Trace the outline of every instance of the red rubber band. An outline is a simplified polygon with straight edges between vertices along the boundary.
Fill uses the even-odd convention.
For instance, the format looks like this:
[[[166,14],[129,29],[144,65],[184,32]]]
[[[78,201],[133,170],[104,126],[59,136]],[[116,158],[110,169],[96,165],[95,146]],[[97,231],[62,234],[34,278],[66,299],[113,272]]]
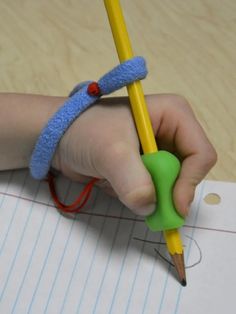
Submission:
[[[46,180],[48,183],[50,192],[55,205],[59,209],[63,212],[68,213],[78,213],[84,205],[85,205],[89,198],[93,187],[95,183],[99,180],[98,178],[94,178],[89,182],[87,183],[78,198],[70,205],[63,204],[58,198],[55,186],[55,182],[54,181],[55,177],[50,171]]]

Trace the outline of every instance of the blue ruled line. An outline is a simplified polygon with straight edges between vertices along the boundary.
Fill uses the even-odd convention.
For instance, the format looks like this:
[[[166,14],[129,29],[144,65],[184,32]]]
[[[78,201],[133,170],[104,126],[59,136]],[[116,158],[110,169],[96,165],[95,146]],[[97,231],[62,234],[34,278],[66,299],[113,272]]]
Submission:
[[[47,264],[48,258],[51,252],[51,251],[53,244],[57,231],[61,218],[61,216],[58,216],[55,228],[50,242],[46,256],[44,260],[43,265],[40,272],[36,286],[34,290],[33,295],[31,299],[31,301],[28,308],[27,314],[30,313],[31,310],[36,297],[37,291],[38,293],[39,286],[41,282],[44,271]]]
[[[97,307],[101,293],[103,285],[107,272],[107,270],[109,266],[113,250],[114,245],[117,237],[121,221],[119,218],[116,228],[115,233],[113,238],[110,250],[108,259],[104,270],[102,279],[98,289],[98,293],[97,294],[96,299],[93,310],[93,314],[97,313],[96,312]],[[121,210],[120,217],[121,218],[123,211],[124,207],[123,205]]]
[[[41,269],[35,289],[32,296],[31,301],[28,308],[27,314],[29,314],[31,310],[36,297],[37,291],[38,293],[39,286],[41,282],[44,271],[47,264],[48,258],[51,252],[52,246],[53,248],[53,243],[57,232],[60,221],[62,216],[60,215],[58,215],[58,216],[55,228],[50,242],[46,256],[44,260],[43,265]],[[65,201],[69,192],[69,189],[70,185],[68,185],[68,186],[64,200]],[[48,205],[47,208],[48,210]]]
[[[7,186],[6,184],[5,191],[1,193],[3,193],[1,200],[0,208],[2,208],[2,204],[3,205],[7,195],[3,194],[5,193],[9,192],[8,191],[9,186],[13,176],[14,171],[12,171],[11,170],[10,175],[8,179]],[[2,247],[3,246],[1,243],[0,255],[1,257],[1,253]],[[3,242],[4,244],[4,239]]]
[[[134,219],[131,227],[130,236],[127,244],[125,253],[123,257],[121,266],[119,274],[114,291],[111,302],[109,310],[109,314],[111,314],[113,310],[114,305],[120,282],[121,278],[124,268],[125,263],[128,253],[128,252],[132,237],[136,222]],[[137,217],[136,218],[137,220]]]
[[[52,295],[53,292],[58,278],[59,272],[61,268],[65,255],[67,250],[68,244],[70,240],[72,234],[73,228],[75,225],[76,218],[75,220],[75,217],[71,225],[70,230],[68,235],[67,240],[64,246],[63,252],[60,259],[55,276],[53,281],[52,286],[48,295],[48,297],[45,308],[43,313],[46,314],[48,311],[48,307],[50,303]]]
[[[17,304],[19,300],[27,275],[31,266],[36,249],[39,241],[43,226],[45,222],[48,212],[48,207],[46,207],[44,213],[43,218],[39,227],[39,229],[37,235],[36,240],[32,249],[31,254],[29,258],[27,266],[23,277],[19,288],[16,295],[18,295],[17,296],[13,305],[12,312],[11,312],[12,314],[15,312]],[[50,199],[49,197],[48,204],[49,206],[50,200]]]
[[[156,263],[158,259],[158,255],[156,253],[154,260],[153,258],[153,263],[152,270],[150,276],[148,285],[145,296],[142,310],[142,314],[144,314],[144,312],[145,312],[148,301],[150,290],[152,283],[154,275],[154,274],[156,267],[155,268],[156,264]],[[160,232],[159,242],[163,241],[162,240],[162,233]],[[157,250],[159,250],[161,245],[160,244],[157,246]]]
[[[104,217],[101,228],[99,234],[96,244],[94,252],[92,257],[91,260],[88,272],[86,278],[84,286],[77,306],[76,313],[78,313],[80,312],[80,308],[83,301],[83,297],[85,293],[87,286],[91,271],[95,258],[99,244],[104,228],[106,220],[106,217]],[[106,211],[105,215],[107,214],[110,208],[112,201],[111,197],[110,200],[109,207],[108,205]]]
[[[138,272],[141,262],[143,255],[144,248],[145,246],[145,242],[143,242],[142,247],[139,258],[136,268],[135,274],[132,285],[130,293],[128,299],[125,312],[127,314],[129,310],[130,305],[133,293],[136,281]],[[148,229],[146,229],[145,233],[144,240],[146,240],[148,233]]]
[[[199,195],[198,203],[196,213],[194,219],[194,226],[196,223],[199,211],[200,206],[200,202],[202,197],[203,190],[205,183],[202,183],[201,190],[200,194]],[[177,301],[176,306],[174,312],[176,314],[177,314],[177,310],[180,299],[180,292],[182,291],[182,287],[180,284],[179,292],[177,297]],[[163,295],[162,299],[164,300],[166,289],[168,279],[170,271],[170,266],[168,272],[167,276],[163,293]],[[186,263],[188,262],[189,254],[190,254],[191,246],[192,242],[190,242],[190,246],[189,246],[187,254]],[[163,302],[162,301],[161,308],[160,306],[158,314],[160,314],[162,309]],[[191,237],[193,237],[194,233],[194,227],[192,231]]]
[[[18,198],[16,202],[15,207],[12,213],[12,215],[8,224],[8,227],[2,243],[1,245],[0,252],[0,258],[1,256],[1,255],[4,249],[6,241],[7,238],[10,230],[12,226],[13,221],[15,216],[16,211],[20,201],[20,198]],[[27,172],[24,178],[23,184],[20,191],[19,195],[20,197],[23,192],[28,175]]]
[[[10,265],[9,271],[8,272],[7,277],[3,286],[3,288],[0,297],[0,303],[4,295],[9,282],[9,280],[12,274],[12,271],[15,265],[17,257],[21,247],[25,233],[32,213],[33,203],[32,203],[29,210],[24,227],[17,245],[13,259]],[[14,210],[14,214],[15,214],[19,204],[20,199],[18,199],[18,201],[16,205]],[[12,217],[10,226],[12,227],[12,223],[13,219]],[[8,234],[11,228],[8,229]],[[37,188],[36,194],[37,194],[38,190]],[[25,180],[24,183],[25,185]],[[36,195],[34,196],[36,197]]]
[[[62,314],[64,310],[66,303],[67,298],[71,287],[72,281],[74,277],[77,265],[79,261],[81,251],[82,251],[85,241],[85,240],[89,227],[92,217],[92,215],[90,215],[82,238],[81,241],[78,251],[73,268],[72,269],[71,275],[66,289],[62,304],[60,311],[58,313]],[[96,196],[95,196],[91,212],[93,213],[96,202],[98,196],[99,194],[97,189],[96,192]]]
[[[205,181],[203,181],[199,195],[199,197],[198,201],[196,214],[195,214],[193,226],[196,226],[198,216],[200,208],[200,206],[204,190],[205,186]],[[177,298],[176,305],[175,307],[174,314],[177,314],[178,312],[180,302],[181,294],[183,288],[184,287],[180,286]],[[187,255],[186,261],[188,264],[189,255],[190,257],[191,248],[193,241],[191,241],[189,247]],[[194,228],[192,228],[191,238],[194,238],[194,234],[196,229]]]

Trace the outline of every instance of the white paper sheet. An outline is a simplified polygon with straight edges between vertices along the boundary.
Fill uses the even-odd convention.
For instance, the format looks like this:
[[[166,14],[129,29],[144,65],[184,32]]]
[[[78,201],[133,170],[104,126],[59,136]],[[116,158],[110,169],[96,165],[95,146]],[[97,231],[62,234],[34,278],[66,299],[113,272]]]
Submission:
[[[185,247],[185,260],[187,267],[187,287],[182,287],[176,279],[175,270],[156,253],[157,249],[164,257],[168,257],[165,245],[153,242],[163,242],[161,233],[149,232],[142,218],[133,215],[116,200],[105,195],[95,188],[84,212],[78,215],[76,220],[66,218],[59,214],[52,204],[46,182],[40,183],[32,180],[27,171],[0,172],[0,313],[32,314],[49,313],[88,314],[93,313],[106,314],[110,313],[183,314],[210,314],[235,313],[236,253],[236,183],[205,181],[198,187],[190,215],[181,231]],[[60,195],[68,202],[73,201],[83,187],[61,178],[59,183]],[[216,193],[222,198],[219,205],[207,205],[203,198],[209,193]]]

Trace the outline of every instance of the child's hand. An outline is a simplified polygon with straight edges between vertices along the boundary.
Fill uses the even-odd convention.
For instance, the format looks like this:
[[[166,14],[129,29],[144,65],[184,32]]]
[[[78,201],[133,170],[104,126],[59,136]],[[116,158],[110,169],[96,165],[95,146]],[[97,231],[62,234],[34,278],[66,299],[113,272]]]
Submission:
[[[73,180],[84,181],[91,177],[97,177],[102,179],[98,184],[111,193],[116,194],[121,201],[134,212],[141,215],[151,214],[155,207],[155,193],[152,180],[140,157],[140,146],[127,98],[107,98],[86,111],[77,119],[67,131],[61,141],[54,158],[53,166],[65,175]],[[174,189],[174,201],[177,209],[182,215],[186,215],[193,198],[196,185],[201,181],[216,162],[216,153],[187,103],[183,98],[175,95],[155,95],[146,97],[154,132],[157,138],[158,148],[173,152],[182,162],[182,168]]]

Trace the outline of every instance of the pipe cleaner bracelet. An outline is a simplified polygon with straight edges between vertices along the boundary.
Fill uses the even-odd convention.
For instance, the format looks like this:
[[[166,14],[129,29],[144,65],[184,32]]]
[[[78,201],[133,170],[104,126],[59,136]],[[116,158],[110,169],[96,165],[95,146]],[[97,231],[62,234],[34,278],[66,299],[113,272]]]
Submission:
[[[72,91],[64,104],[54,115],[48,122],[42,131],[39,137],[31,157],[30,168],[31,175],[36,179],[40,180],[45,178],[50,168],[51,162],[57,146],[62,136],[77,117],[86,109],[93,104],[103,95],[109,94],[137,80],[140,80],[146,77],[147,73],[146,64],[144,58],[140,57],[135,57],[122,63],[100,78],[98,82],[87,81],[76,86]]]

